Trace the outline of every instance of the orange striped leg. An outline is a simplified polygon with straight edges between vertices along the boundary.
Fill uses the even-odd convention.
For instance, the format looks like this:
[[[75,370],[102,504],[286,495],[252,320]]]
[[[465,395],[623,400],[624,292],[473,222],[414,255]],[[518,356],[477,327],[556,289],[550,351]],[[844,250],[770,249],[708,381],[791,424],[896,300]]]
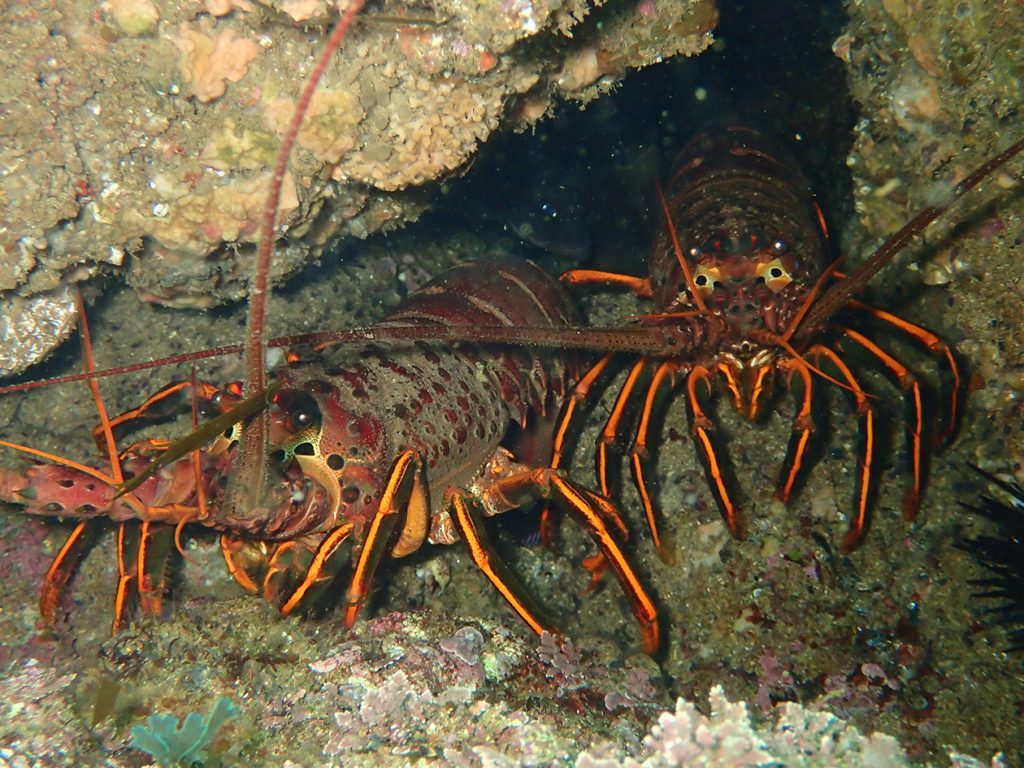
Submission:
[[[611,498],[608,479],[609,451],[614,444],[619,431],[620,425],[633,392],[640,377],[647,363],[647,358],[641,358],[631,369],[602,431],[596,456],[596,470],[598,478],[600,491],[604,496]]]
[[[126,555],[125,541],[128,522],[121,522],[118,527],[117,539],[118,581],[115,593],[114,612],[111,631],[116,633],[124,626],[129,608],[129,602],[133,593],[133,583],[137,588],[137,578],[138,574],[135,570],[138,560],[130,564]],[[120,483],[124,480],[114,437],[107,414],[106,407],[101,395],[98,380],[88,380],[88,385],[93,397],[100,423],[94,436],[101,451],[105,450],[110,464],[111,478],[114,482]],[[95,369],[95,365],[91,343],[91,337],[84,303],[80,290],[75,290],[75,302],[79,320],[79,332],[84,362],[84,371],[88,373]],[[139,539],[140,546],[142,540],[140,532]]]
[[[812,415],[813,383],[809,368],[802,360],[791,358],[779,364],[791,375],[795,371],[802,379],[802,392],[801,405],[793,425],[793,432],[787,454],[780,475],[780,481],[776,496],[788,505],[799,476],[814,427]]]
[[[731,498],[722,470],[722,466],[709,433],[713,425],[700,403],[696,390],[697,383],[701,381],[710,381],[711,371],[703,366],[695,366],[687,377],[687,396],[691,414],[691,427],[699,454],[705,467],[708,481],[729,530],[735,538],[743,538],[738,508]]]
[[[726,381],[727,387],[737,412],[745,415],[747,409],[744,396],[740,385],[735,366],[727,362],[723,362],[718,365],[718,370]]]
[[[546,467],[517,473],[492,483],[483,500],[485,508],[496,509],[516,508],[533,503],[539,498],[550,498],[585,528],[597,544],[606,563],[617,576],[641,628],[645,652],[653,653],[660,643],[656,609],[650,597],[623,553],[619,541],[626,534],[625,526],[620,516],[608,500],[563,477],[561,472]],[[538,633],[546,628],[542,622],[534,623],[514,601],[521,591],[510,592],[494,580],[489,570],[482,568],[502,594]],[[475,561],[478,555],[486,556],[485,562],[492,567],[496,558],[484,546],[477,551],[469,544]]]
[[[577,409],[587,398],[592,387],[606,369],[614,355],[610,353],[598,360],[576,384],[571,395],[567,400],[557,426],[553,443],[553,451],[550,467],[555,469],[561,466],[567,434]],[[554,522],[549,504],[545,504],[541,514],[541,540],[544,545],[550,549],[554,540],[553,529]]]
[[[227,534],[222,534],[220,538],[220,548],[228,571],[238,584],[248,593],[256,594],[261,590],[254,577],[250,573],[254,563],[258,563],[260,567],[265,567],[265,562],[269,555],[269,549],[266,542],[257,542],[236,538]],[[252,555],[253,549],[257,550],[256,556]]]
[[[328,561],[334,558],[339,549],[344,545],[348,545],[342,551],[341,557],[344,561],[351,548],[351,537],[353,526],[352,522],[347,522],[329,533],[323,540],[318,548],[310,565],[302,581],[281,607],[280,612],[282,616],[288,616],[303,599],[311,588],[317,583],[327,578],[323,571]]]
[[[129,536],[129,523],[123,522],[119,524],[116,536],[116,547],[118,567],[118,581],[116,586],[114,604],[114,616],[111,627],[112,634],[120,631],[126,624],[132,598],[137,594],[137,581],[136,561],[128,556],[127,551],[130,547]]]
[[[136,553],[136,571],[138,575],[138,584],[139,606],[143,616],[152,617],[160,616],[163,604],[163,599],[167,592],[167,577],[174,545],[175,527],[146,521],[139,526]]]
[[[556,635],[560,634],[546,617],[502,559],[497,555],[489,541],[477,501],[462,491],[453,491],[450,496],[450,509],[452,518],[466,544],[470,555],[476,565],[513,609],[537,635],[548,632]]]
[[[737,411],[752,422],[760,415],[760,406],[769,381],[769,377],[773,370],[771,365],[761,365],[756,369],[749,402],[747,404],[739,382],[738,372],[734,364],[727,362],[721,362],[718,366],[718,370],[726,380],[728,390]]]
[[[39,608],[42,619],[47,626],[52,627],[56,624],[56,615],[68,584],[81,557],[94,539],[95,527],[90,525],[92,519],[79,522],[68,537],[51,563],[45,575],[40,595]]]
[[[115,592],[113,617],[111,631],[116,633],[127,626],[133,607],[137,605],[143,616],[154,617],[161,615],[164,595],[167,589],[167,574],[174,543],[175,527],[147,521],[139,523],[132,521],[120,523],[116,537],[116,546],[118,565],[118,581]]]
[[[606,369],[613,357],[613,353],[609,353],[598,360],[576,384],[572,393],[566,402],[555,434],[552,459],[550,465],[552,469],[560,467],[565,445],[567,433],[577,409],[587,398],[592,387]]]
[[[289,590],[296,574],[306,570],[304,558],[309,552],[309,548],[302,542],[295,540],[272,543],[272,550],[261,583],[261,591],[263,599],[273,604],[280,604],[282,594]]]
[[[559,278],[560,282],[570,287],[583,286],[596,286],[623,288],[633,293],[639,298],[648,299],[652,297],[652,290],[650,279],[606,271],[583,269],[572,269],[562,273]]]
[[[904,520],[911,521],[915,519],[919,510],[924,471],[922,450],[923,410],[921,389],[915,376],[897,360],[860,333],[849,328],[844,328],[844,335],[862,347],[877,358],[882,365],[892,374],[904,391],[908,408],[912,412],[911,421],[907,428],[908,448],[912,464],[912,484],[904,496],[903,507]]]
[[[631,453],[631,464],[634,481],[640,495],[648,525],[656,551],[663,562],[670,564],[673,556],[667,549],[658,529],[657,516],[648,487],[646,477],[648,452],[647,448],[652,416],[657,396],[666,377],[671,377],[677,369],[677,363],[665,362],[658,365],[648,389]]]
[[[948,395],[948,420],[938,442],[946,442],[956,434],[960,415],[959,410],[962,382],[960,371],[951,347],[935,334],[898,316],[870,306],[854,299],[850,305],[898,329],[929,350],[932,354],[945,360],[953,379],[953,385]]]
[[[587,497],[605,522],[611,525],[613,530],[624,543],[628,538],[628,528],[620,514],[611,501],[597,493],[586,490]],[[587,587],[582,591],[581,595],[585,595],[595,590],[600,583],[608,567],[608,562],[603,553],[599,551],[593,555],[584,558],[581,564],[591,575],[590,581]]]
[[[409,449],[402,453],[395,462],[382,493],[376,514],[369,522],[348,590],[347,603],[344,619],[346,627],[352,627],[368,595],[374,573],[385,554],[393,533],[401,518],[405,516],[413,490],[415,477],[421,470],[421,461],[415,450]]]
[[[644,587],[594,503],[595,499],[592,493],[569,480],[552,473],[549,477],[551,490],[557,503],[569,512],[592,537],[617,577],[630,604],[631,609],[640,626],[644,652],[650,655],[656,653],[660,645],[660,630],[655,606],[652,599]]]
[[[749,421],[754,422],[760,414],[760,408],[764,398],[765,393],[769,388],[771,381],[771,375],[773,371],[773,366],[769,364],[759,366],[756,370],[750,396],[749,409],[746,415]]]
[[[827,358],[839,371],[847,383],[854,397],[857,411],[861,416],[863,444],[855,495],[856,511],[842,545],[843,550],[848,552],[855,548],[861,537],[865,528],[867,519],[867,511],[871,496],[871,473],[874,455],[874,412],[864,391],[850,369],[834,351],[823,345],[818,344],[811,347],[808,351],[818,360],[822,357]]]

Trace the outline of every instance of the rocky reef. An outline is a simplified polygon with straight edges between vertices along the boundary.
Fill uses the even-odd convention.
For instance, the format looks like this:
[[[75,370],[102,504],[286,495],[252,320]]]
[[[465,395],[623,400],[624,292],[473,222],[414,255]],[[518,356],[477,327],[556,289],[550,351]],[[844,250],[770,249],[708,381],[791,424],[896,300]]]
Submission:
[[[849,3],[850,24],[834,44],[834,51],[847,66],[851,94],[862,108],[849,161],[860,228],[850,238],[850,250],[861,252],[934,200],[940,200],[972,167],[1020,138],[1024,105],[1024,50],[1018,43],[1024,33],[1024,13],[997,2],[958,2],[925,3],[918,0],[863,1]],[[983,430],[992,436],[981,443],[974,460],[991,469],[1011,469],[1024,476],[1024,369],[1024,312],[1019,301],[1024,280],[1019,244],[1024,240],[1024,218],[1015,167],[996,175],[975,198],[925,232],[925,248],[909,249],[875,283],[876,292],[890,302],[918,286],[942,286],[942,290],[920,293],[934,304],[923,309],[925,315],[941,317],[962,353],[975,367],[972,402],[987,413],[974,424],[974,435]]]
[[[95,8],[67,0],[35,0],[4,11],[5,39],[0,62],[8,78],[0,103],[4,113],[0,187],[0,315],[4,317],[0,374],[16,372],[40,358],[74,326],[69,285],[102,272],[128,282],[144,300],[182,307],[207,307],[244,296],[256,229],[279,139],[337,8],[324,1],[211,0],[188,4],[157,0],[111,0]],[[526,126],[542,118],[555,98],[593,99],[629,71],[678,54],[694,55],[709,45],[717,16],[713,0],[652,0],[646,3],[512,0],[501,3],[443,1],[414,4],[377,4],[363,13],[349,42],[333,61],[310,108],[285,180],[281,211],[283,237],[274,259],[278,279],[309,263],[332,238],[367,235],[415,219],[428,203],[416,189],[464,166],[481,142],[502,125]]]
[[[767,760],[787,748],[770,739],[799,735],[832,752],[809,764],[835,765],[840,744],[853,762],[863,749],[878,764],[949,764],[953,749],[986,759],[1004,749],[1008,766],[1024,761],[1020,702],[1024,671],[1003,630],[989,625],[970,580],[985,573],[956,543],[993,533],[991,525],[965,515],[957,502],[980,492],[967,461],[1021,478],[1024,450],[1022,203],[1019,160],[962,202],[874,280],[865,298],[938,333],[958,349],[970,389],[959,437],[932,458],[921,514],[911,525],[899,515],[908,464],[900,388],[862,364],[856,369],[879,412],[878,493],[869,530],[855,552],[841,552],[859,460],[856,418],[841,391],[823,397],[819,455],[791,505],[771,498],[792,429],[793,403],[781,395],[761,424],[747,424],[719,397],[714,417],[737,481],[748,537],[736,542],[725,530],[686,431],[685,397],[672,404],[659,434],[653,481],[674,563],[657,559],[625,469],[621,497],[634,557],[661,610],[667,649],[655,663],[638,655],[636,628],[615,587],[584,594],[590,542],[567,525],[554,552],[533,546],[531,520],[493,521],[492,533],[516,573],[560,620],[571,645],[530,637],[458,546],[426,548],[416,557],[383,566],[365,619],[347,634],[337,615],[280,621],[258,597],[240,597],[207,534],[185,534],[187,555],[164,621],[146,622],[110,639],[114,531],[106,530],[79,569],[56,637],[37,632],[36,587],[69,529],[0,510],[0,671],[12,702],[0,734],[0,765],[142,765],[147,756],[129,748],[130,731],[158,712],[184,718],[227,696],[241,709],[211,742],[208,753],[219,764],[290,765],[409,763],[487,765],[671,765],[672,755],[692,756],[692,734],[703,734],[708,752]],[[718,46],[696,59],[647,70],[664,101],[645,113],[666,156],[697,127],[689,119],[733,114],[716,99],[735,83],[702,62],[743,61],[742,76],[797,77],[794,91],[738,91],[737,98],[810,162],[828,154],[821,177],[841,188],[826,212],[851,265],[983,159],[1020,136],[1022,12],[995,1],[855,0],[807,5],[799,13],[756,2],[723,8]],[[595,7],[583,20],[549,7],[541,32],[473,37],[499,61],[463,58],[434,72],[421,58],[437,29],[468,30],[474,9],[437,4],[403,26],[386,6],[375,7],[330,75],[336,85],[379,55],[376,48],[412,46],[401,66],[437,87],[461,66],[452,95],[473,82],[507,90],[494,125],[534,120],[562,96],[592,99],[618,76],[597,39],[611,31],[610,17],[651,20],[651,4]],[[115,29],[116,46],[163,46],[187,121],[212,126],[189,152],[261,157],[257,133],[276,139],[262,96],[243,107],[242,93],[253,76],[284,81],[263,64],[270,55],[304,73],[322,35],[317,7],[303,24],[252,0],[168,11],[156,24],[168,37],[119,31],[112,4],[83,26]],[[453,262],[498,250],[539,256],[483,222],[446,220],[345,245],[274,296],[273,321],[282,333],[370,322],[415,286]],[[394,190],[375,183],[366,169],[387,167],[397,179],[412,168],[383,150],[366,155],[374,109],[359,102],[369,123],[348,124],[358,143],[326,161],[334,140],[318,123],[292,163],[295,194],[281,263],[296,263],[327,230],[360,235],[410,216],[427,203],[415,179]],[[224,311],[180,313],[140,303],[128,290],[110,290],[91,310],[101,363],[119,363],[239,338],[240,318]],[[193,306],[243,293],[247,239],[238,248],[176,240],[181,265],[158,266],[156,231],[175,214],[170,206],[111,275],[128,275],[140,292]],[[96,453],[88,433],[97,416],[83,387],[0,399],[4,436],[81,457]],[[173,43],[182,23],[216,41],[219,30],[233,29],[233,41],[273,36],[222,95],[202,103],[178,68],[184,52]],[[627,103],[630,84],[588,105],[580,123],[596,134],[654,99],[648,91]],[[613,394],[595,403],[569,470],[581,483],[593,480],[593,451]],[[112,411],[134,405],[173,374],[160,372],[103,386]],[[936,393],[940,371],[924,349],[882,332],[884,343]],[[260,167],[204,170],[202,185],[186,192],[181,215],[198,216],[188,197],[257,178]],[[627,297],[585,296],[586,316],[595,323],[615,323],[646,309]],[[602,230],[596,244],[642,272],[645,246],[630,250]],[[633,201],[613,185],[592,184],[618,216]],[[855,116],[830,145],[813,133],[848,110]],[[213,382],[238,377],[237,364],[227,359],[201,373]],[[818,34],[802,34],[797,16],[833,16]],[[819,44],[827,60],[779,59]],[[329,169],[358,167],[362,177],[327,181]],[[161,200],[143,183],[138,189],[143,213]],[[746,14],[757,20],[738,42],[732,32]],[[539,77],[522,92],[510,85],[524,71]],[[119,162],[129,171],[143,150],[131,147]],[[81,366],[67,355],[53,364],[63,373]],[[852,106],[833,79],[834,67],[849,86]],[[402,99],[394,83],[373,99]],[[57,267],[53,275],[84,275],[89,269]],[[570,187],[571,172],[550,176]],[[363,39],[378,41],[359,59]],[[955,754],[952,765],[978,764]]]

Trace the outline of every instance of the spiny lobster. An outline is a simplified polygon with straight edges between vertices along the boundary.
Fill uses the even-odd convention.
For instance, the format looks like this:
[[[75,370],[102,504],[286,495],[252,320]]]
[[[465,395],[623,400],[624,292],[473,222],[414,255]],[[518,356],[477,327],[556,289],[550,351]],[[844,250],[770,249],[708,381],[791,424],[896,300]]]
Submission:
[[[645,354],[632,366],[602,433],[597,454],[597,473],[602,494],[609,496],[609,450],[623,426],[627,405],[636,393],[645,372],[652,370],[630,454],[631,468],[655,546],[663,559],[668,559],[649,485],[648,447],[659,394],[681,382],[685,389],[692,433],[713,494],[732,535],[742,537],[742,523],[709,416],[698,392],[702,383],[711,386],[721,377],[738,412],[755,422],[769,398],[774,378],[799,379],[803,392],[776,494],[784,502],[790,501],[805,466],[814,426],[812,414],[815,374],[851,392],[860,417],[862,446],[856,482],[855,510],[842,545],[847,552],[857,546],[867,522],[875,452],[875,408],[859,380],[836,348],[842,339],[865,351],[904,391],[910,414],[907,432],[912,479],[902,504],[905,518],[913,521],[919,509],[924,476],[926,423],[921,385],[909,368],[857,328],[865,316],[903,334],[946,362],[953,382],[948,394],[943,438],[949,438],[957,428],[962,375],[951,347],[931,331],[853,298],[891,258],[964,193],[1024,149],[1020,140],[963,178],[944,202],[923,210],[848,276],[838,271],[841,258],[829,264],[828,231],[809,184],[792,163],[763,137],[749,128],[734,127],[698,135],[682,149],[665,194],[658,190],[665,226],[652,247],[648,277],[582,269],[569,270],[560,278],[568,285],[618,287],[653,302],[653,312],[642,317],[641,324],[653,334],[663,333],[670,350]],[[570,419],[613,357],[602,357],[578,382],[559,430],[554,466],[558,465]]]
[[[240,386],[220,389],[202,382],[180,382],[151,397],[145,404],[109,421],[109,429],[165,411],[169,397],[190,391],[203,417],[230,413],[225,431],[207,448],[179,457],[147,442],[134,445],[121,456],[121,473],[135,478],[124,487],[98,471],[66,460],[0,473],[0,498],[23,505],[25,512],[83,521],[104,517],[120,522],[142,520],[135,560],[124,565],[115,614],[117,627],[126,619],[129,583],[135,583],[144,613],[158,613],[165,590],[162,563],[175,528],[193,522],[221,532],[221,547],[229,569],[241,586],[278,603],[284,616],[296,609],[312,589],[353,560],[344,617],[350,627],[367,597],[375,570],[385,557],[400,558],[417,551],[424,543],[449,544],[464,540],[475,563],[528,625],[538,633],[555,630],[488,542],[483,519],[550,498],[588,531],[619,578],[642,629],[644,650],[652,654],[660,645],[656,610],[620,545],[626,527],[609,501],[545,465],[550,454],[550,409],[558,409],[569,384],[576,378],[578,364],[559,353],[463,345],[453,348],[412,341],[388,350],[372,343],[328,347],[292,360],[258,398],[269,417],[268,453],[264,454],[254,504],[242,505],[226,502],[228,479],[235,470],[243,427],[239,423]],[[389,327],[482,326],[560,328],[579,321],[563,287],[529,261],[485,260],[452,268],[411,296],[374,329],[386,335]],[[74,559],[78,530],[51,567],[44,590],[43,613],[51,619]],[[505,446],[510,424],[519,424],[541,450],[539,462]]]

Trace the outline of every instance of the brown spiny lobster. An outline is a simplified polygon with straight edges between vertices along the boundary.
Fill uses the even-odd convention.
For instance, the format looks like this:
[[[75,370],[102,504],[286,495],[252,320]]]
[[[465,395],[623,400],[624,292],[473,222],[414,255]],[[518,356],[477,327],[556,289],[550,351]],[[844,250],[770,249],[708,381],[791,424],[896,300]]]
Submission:
[[[723,380],[736,409],[752,422],[762,413],[776,378],[800,382],[802,391],[788,451],[779,478],[777,496],[788,503],[804,470],[814,425],[812,415],[815,375],[850,391],[860,416],[862,445],[855,494],[855,510],[842,545],[846,551],[857,546],[867,523],[875,451],[875,407],[836,344],[845,341],[866,352],[904,391],[910,414],[907,432],[912,478],[902,506],[907,521],[916,518],[925,474],[927,423],[922,402],[922,386],[908,367],[857,328],[866,317],[903,334],[947,364],[952,382],[945,407],[943,438],[951,437],[957,426],[962,377],[952,348],[932,332],[853,297],[891,258],[964,193],[1024,149],[1020,140],[963,178],[944,202],[923,210],[847,276],[838,271],[840,259],[830,262],[826,224],[806,180],[789,159],[757,132],[736,126],[698,135],[682,149],[665,193],[658,192],[665,226],[654,242],[647,277],[583,269],[568,270],[560,279],[568,285],[614,286],[653,301],[653,311],[641,318],[641,325],[653,334],[664,333],[667,349],[641,356],[632,367],[603,430],[597,453],[597,473],[602,494],[609,496],[609,452],[645,372],[651,372],[630,454],[631,468],[655,545],[663,558],[667,558],[648,481],[647,452],[658,395],[679,384],[685,389],[692,434],[714,496],[732,535],[742,536],[740,515],[699,388]],[[578,383],[558,433],[554,466],[558,466],[569,420],[611,360],[610,353],[597,362]]]

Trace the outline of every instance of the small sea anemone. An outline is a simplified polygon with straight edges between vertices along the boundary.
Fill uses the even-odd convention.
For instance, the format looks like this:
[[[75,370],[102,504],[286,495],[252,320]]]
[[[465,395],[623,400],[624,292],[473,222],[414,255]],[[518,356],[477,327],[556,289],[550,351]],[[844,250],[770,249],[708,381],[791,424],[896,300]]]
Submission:
[[[983,495],[976,505],[960,502],[963,507],[989,520],[998,527],[997,535],[982,535],[959,544],[960,548],[973,554],[990,575],[970,582],[984,590],[975,594],[976,597],[998,599],[1002,602],[984,610],[995,622],[1008,626],[1009,652],[1024,652],[1024,489],[1016,482],[1007,482],[975,466],[969,465],[990,483],[1002,491],[1006,498],[999,499]]]

